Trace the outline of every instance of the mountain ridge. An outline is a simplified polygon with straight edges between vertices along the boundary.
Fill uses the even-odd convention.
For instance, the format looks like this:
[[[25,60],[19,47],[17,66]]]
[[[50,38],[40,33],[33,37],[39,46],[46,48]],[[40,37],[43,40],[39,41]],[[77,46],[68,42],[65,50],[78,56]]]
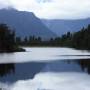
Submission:
[[[45,39],[53,37],[56,37],[56,34],[51,31],[44,25],[40,19],[35,16],[32,12],[21,11],[13,10],[14,9],[10,10],[12,9],[9,10],[5,9],[1,9],[0,12],[0,23],[4,23],[8,25],[12,28],[15,29],[17,35],[23,37],[30,36],[34,36],[39,37],[39,36]]]
[[[55,19],[51,20],[42,19],[42,22],[50,29],[59,36],[61,36],[61,35],[66,33],[69,32],[69,31],[73,33],[74,32],[76,32],[80,30],[84,27],[85,27],[89,26],[87,25],[90,24],[90,18],[85,18],[87,19],[78,19],[74,20],[70,19],[71,20],[66,19],[68,20],[62,19],[57,19],[59,20]]]

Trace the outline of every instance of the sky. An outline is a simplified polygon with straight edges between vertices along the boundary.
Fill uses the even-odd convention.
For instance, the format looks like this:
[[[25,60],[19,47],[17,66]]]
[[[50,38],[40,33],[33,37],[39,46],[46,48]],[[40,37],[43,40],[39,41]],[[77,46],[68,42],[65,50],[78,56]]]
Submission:
[[[10,7],[8,8],[12,7],[21,11],[27,11],[34,12],[35,15],[40,18],[51,19],[75,19],[86,18],[90,17],[90,0],[0,0],[0,8],[6,8]]]

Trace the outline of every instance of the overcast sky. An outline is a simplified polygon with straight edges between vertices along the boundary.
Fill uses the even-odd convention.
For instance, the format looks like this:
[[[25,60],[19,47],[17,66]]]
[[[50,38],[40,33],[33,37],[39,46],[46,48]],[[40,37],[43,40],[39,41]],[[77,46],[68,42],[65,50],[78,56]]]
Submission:
[[[86,18],[90,17],[90,0],[0,0],[0,8],[9,7],[13,7],[19,10],[26,11],[34,12],[36,16],[38,16],[40,18],[55,19],[75,19],[82,18]]]

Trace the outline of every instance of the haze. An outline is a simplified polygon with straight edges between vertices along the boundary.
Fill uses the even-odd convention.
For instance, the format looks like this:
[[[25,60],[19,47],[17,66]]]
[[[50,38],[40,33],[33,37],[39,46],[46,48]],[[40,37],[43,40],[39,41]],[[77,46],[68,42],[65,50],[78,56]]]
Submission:
[[[34,12],[37,17],[47,19],[78,19],[85,18],[89,18],[90,14],[90,8],[89,10],[90,4],[90,0],[0,0],[0,8],[13,8],[17,9],[21,11],[27,11]]]

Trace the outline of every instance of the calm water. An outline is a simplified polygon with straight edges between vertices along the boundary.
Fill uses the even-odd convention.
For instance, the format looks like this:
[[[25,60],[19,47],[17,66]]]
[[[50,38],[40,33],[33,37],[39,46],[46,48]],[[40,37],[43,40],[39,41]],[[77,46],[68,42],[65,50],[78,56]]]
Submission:
[[[0,54],[0,87],[4,89],[5,90],[43,90],[90,90],[90,54],[88,51],[84,51],[76,50],[69,48],[24,48],[28,51],[26,52],[21,52],[11,53],[5,54],[7,53]]]

